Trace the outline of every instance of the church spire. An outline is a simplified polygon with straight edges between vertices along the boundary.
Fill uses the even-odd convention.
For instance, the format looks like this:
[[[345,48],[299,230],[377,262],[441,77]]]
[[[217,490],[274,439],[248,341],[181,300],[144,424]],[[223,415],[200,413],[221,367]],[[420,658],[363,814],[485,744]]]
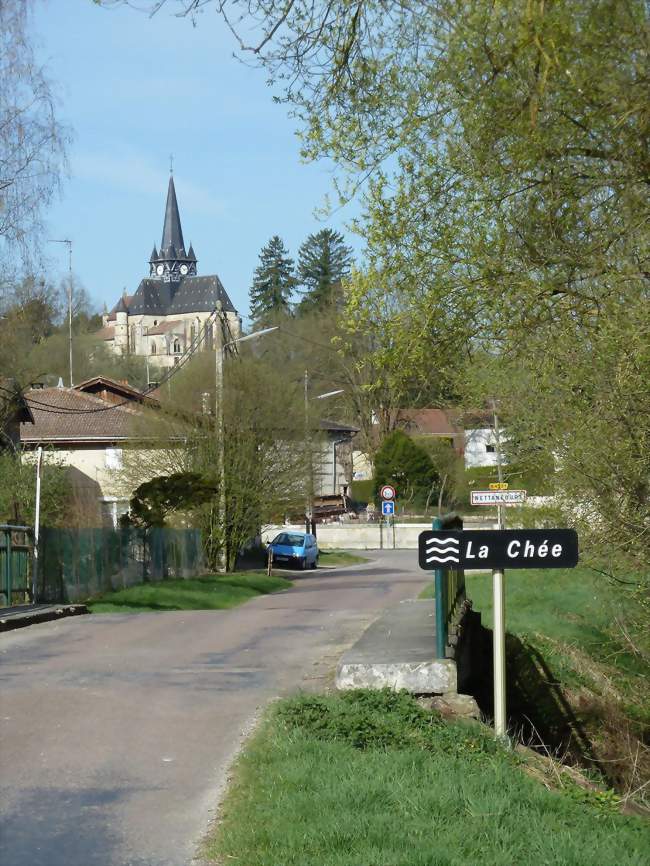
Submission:
[[[170,173],[162,239],[160,250],[160,256],[166,259],[185,258],[185,251],[181,225],[173,177]]]
[[[179,212],[175,189],[173,174],[170,174],[165,212],[162,240],[158,251],[155,246],[150,259],[150,276],[159,278],[166,282],[178,282],[186,276],[196,276],[196,257],[192,249],[186,253],[183,237]]]

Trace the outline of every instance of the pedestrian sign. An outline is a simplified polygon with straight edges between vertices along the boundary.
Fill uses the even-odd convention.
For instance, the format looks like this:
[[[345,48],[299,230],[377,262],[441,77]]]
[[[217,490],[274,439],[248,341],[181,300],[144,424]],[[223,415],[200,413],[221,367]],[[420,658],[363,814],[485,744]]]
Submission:
[[[395,511],[395,503],[392,501],[382,501],[382,515],[387,516],[394,515]]]

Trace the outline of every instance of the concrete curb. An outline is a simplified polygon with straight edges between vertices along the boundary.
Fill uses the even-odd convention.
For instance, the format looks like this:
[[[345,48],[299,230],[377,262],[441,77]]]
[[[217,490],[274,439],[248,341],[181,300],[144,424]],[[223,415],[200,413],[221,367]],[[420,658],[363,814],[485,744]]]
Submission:
[[[87,606],[83,604],[59,605],[33,610],[23,610],[12,613],[4,611],[0,617],[0,632],[3,632],[57,619],[89,613]]]

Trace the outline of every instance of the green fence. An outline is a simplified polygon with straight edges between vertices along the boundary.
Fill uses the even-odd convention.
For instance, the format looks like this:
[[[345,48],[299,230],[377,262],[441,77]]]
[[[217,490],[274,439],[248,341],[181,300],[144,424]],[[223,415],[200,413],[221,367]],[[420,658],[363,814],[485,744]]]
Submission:
[[[31,528],[23,526],[0,525],[0,607],[28,603],[31,597],[31,557],[32,551]]]
[[[198,576],[204,570],[200,530],[157,528],[146,530],[130,528],[65,529],[43,528],[40,536],[37,598],[39,602],[77,602],[104,592],[119,589],[149,581]]]
[[[435,603],[436,625],[436,650],[438,658],[444,658],[452,654],[457,638],[458,629],[465,605],[465,580],[464,569],[435,569]],[[432,525],[432,530],[462,530],[463,526],[462,518],[455,514],[451,514],[438,518],[434,518]]]

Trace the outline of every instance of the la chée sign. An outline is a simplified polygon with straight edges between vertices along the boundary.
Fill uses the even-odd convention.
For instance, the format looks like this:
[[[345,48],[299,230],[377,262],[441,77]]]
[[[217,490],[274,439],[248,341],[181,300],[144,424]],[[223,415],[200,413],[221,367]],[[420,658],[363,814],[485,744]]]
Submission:
[[[574,568],[578,561],[578,540],[576,531],[568,529],[503,530],[423,531],[419,537],[419,566],[425,570],[440,568],[486,568],[495,569],[516,568],[520,569],[535,568]]]

